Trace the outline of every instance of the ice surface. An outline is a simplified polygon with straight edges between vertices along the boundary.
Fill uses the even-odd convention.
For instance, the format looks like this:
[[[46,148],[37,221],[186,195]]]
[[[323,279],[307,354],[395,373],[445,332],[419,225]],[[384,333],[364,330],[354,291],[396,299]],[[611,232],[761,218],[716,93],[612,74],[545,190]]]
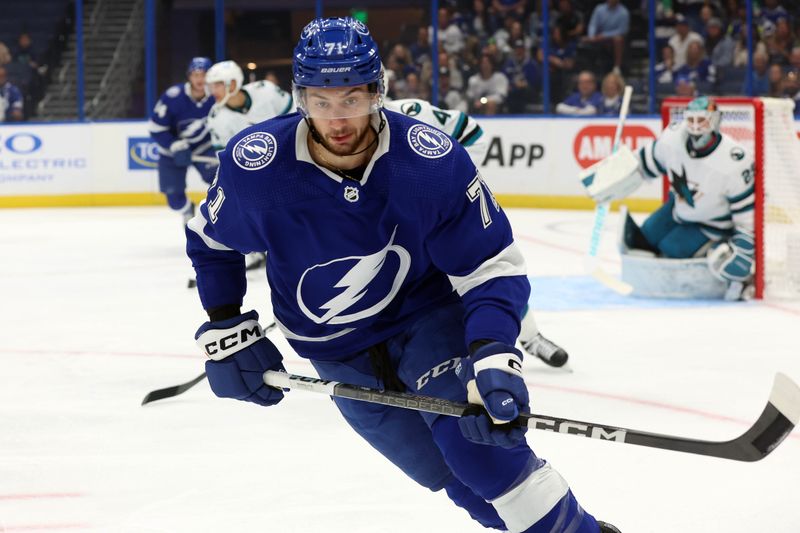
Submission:
[[[165,208],[0,209],[0,532],[43,531],[149,532],[462,533],[484,531],[441,494],[417,487],[364,443],[345,424],[326,397],[296,390],[280,406],[270,409],[214,398],[205,381],[180,397],[140,407],[141,398],[150,390],[187,381],[204,370],[192,334],[205,317],[194,290],[185,288],[190,268],[184,256],[180,219]],[[529,360],[526,370],[534,412],[719,441],[739,435],[761,413],[777,370],[800,381],[800,304],[664,302],[623,298],[587,278],[582,271],[592,220],[590,213],[575,211],[508,210],[535,286],[532,301],[541,332],[570,351],[572,374]],[[567,478],[584,508],[628,533],[666,532],[793,533],[800,531],[800,433],[795,432],[770,456],[759,463],[742,463],[532,431],[527,440]],[[268,290],[262,275],[253,275],[246,303],[269,318]],[[601,264],[612,273],[619,271],[613,235],[616,218],[610,215],[600,252]],[[294,373],[313,374],[310,364],[290,355],[286,367]],[[288,350],[278,332],[270,336]]]

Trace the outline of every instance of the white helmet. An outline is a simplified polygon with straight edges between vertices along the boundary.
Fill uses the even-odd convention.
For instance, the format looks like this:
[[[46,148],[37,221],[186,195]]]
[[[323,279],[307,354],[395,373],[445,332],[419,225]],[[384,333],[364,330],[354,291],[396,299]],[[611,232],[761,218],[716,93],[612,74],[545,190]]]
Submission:
[[[227,60],[215,64],[206,72],[206,82],[209,86],[213,83],[222,82],[225,87],[225,95],[223,99],[215,105],[221,106],[225,104],[229,98],[237,93],[241,89],[244,79],[243,70],[233,61]],[[231,88],[231,81],[236,81],[235,87]]]

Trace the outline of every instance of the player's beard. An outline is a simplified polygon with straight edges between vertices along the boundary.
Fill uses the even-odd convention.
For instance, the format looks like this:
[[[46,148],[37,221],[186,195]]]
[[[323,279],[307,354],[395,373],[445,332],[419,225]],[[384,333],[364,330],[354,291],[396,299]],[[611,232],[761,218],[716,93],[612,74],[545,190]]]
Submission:
[[[348,125],[343,128],[336,130],[331,130],[325,134],[322,144],[327,151],[336,156],[343,157],[353,155],[366,146],[366,140],[372,132],[368,121],[361,130]],[[352,139],[345,143],[333,143],[332,138],[349,134],[352,134]]]

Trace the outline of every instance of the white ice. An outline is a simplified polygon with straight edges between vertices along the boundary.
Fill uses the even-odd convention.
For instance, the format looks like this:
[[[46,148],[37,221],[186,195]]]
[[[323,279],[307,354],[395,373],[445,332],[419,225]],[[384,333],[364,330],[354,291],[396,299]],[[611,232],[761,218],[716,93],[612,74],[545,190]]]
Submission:
[[[278,406],[270,409],[214,398],[205,381],[178,398],[139,406],[146,391],[188,381],[204,369],[192,335],[205,318],[195,291],[185,287],[191,271],[184,256],[180,218],[161,207],[12,210],[0,211],[0,532],[56,531],[145,532],[462,533],[484,531],[443,495],[416,486],[363,442],[343,422],[327,397],[295,390]],[[573,373],[548,368],[536,360],[527,361],[526,375],[535,412],[688,437],[721,440],[737,436],[761,413],[776,370],[800,381],[800,304],[755,301],[741,304],[660,305],[620,299],[603,287],[586,284],[576,292],[592,220],[591,213],[575,211],[508,210],[535,285],[533,302],[541,332],[569,350]],[[527,441],[566,477],[582,505],[597,517],[615,524],[625,533],[669,532],[798,533],[800,522],[800,432],[795,432],[771,455],[758,463],[743,463],[530,430]],[[245,304],[269,318],[268,288],[261,276],[253,276]],[[612,238],[617,219],[610,216],[601,250],[602,264],[612,273],[620,270]],[[313,374],[309,364],[290,354],[286,367],[294,373]],[[288,352],[278,333],[270,336]]]

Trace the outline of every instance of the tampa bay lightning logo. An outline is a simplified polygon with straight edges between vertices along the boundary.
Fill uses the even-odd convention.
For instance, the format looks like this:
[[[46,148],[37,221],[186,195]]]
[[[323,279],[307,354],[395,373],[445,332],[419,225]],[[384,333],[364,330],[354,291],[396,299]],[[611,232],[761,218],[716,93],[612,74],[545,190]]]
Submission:
[[[302,275],[296,289],[297,302],[304,315],[317,324],[347,324],[376,315],[388,306],[400,290],[409,271],[411,263],[411,256],[405,248],[394,243],[396,226],[388,242],[381,250],[368,255],[344,257],[310,267]]]
[[[424,124],[414,124],[408,131],[407,138],[412,149],[420,155],[426,158],[433,159],[442,157],[451,151],[453,143],[449,137],[439,130]]]
[[[258,170],[265,167],[271,163],[275,156],[277,147],[277,143],[273,135],[265,132],[255,132],[244,137],[237,142],[233,149],[233,158],[236,165],[245,170]]]
[[[362,35],[369,35],[369,31],[364,23],[358,20],[354,19],[352,23],[353,27],[356,31],[358,33]]]

